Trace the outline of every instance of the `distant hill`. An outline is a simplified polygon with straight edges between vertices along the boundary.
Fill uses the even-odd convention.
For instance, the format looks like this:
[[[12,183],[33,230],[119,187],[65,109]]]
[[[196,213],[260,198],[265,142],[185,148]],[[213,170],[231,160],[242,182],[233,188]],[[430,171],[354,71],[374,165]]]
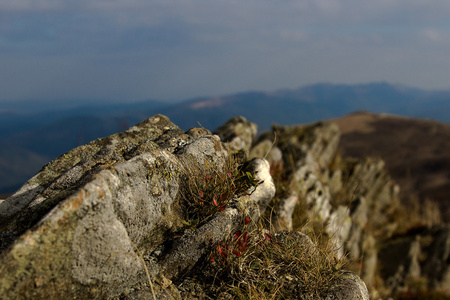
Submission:
[[[343,85],[321,84],[312,85],[293,90],[282,90],[271,92],[249,92],[226,96],[194,99],[166,108],[163,112],[182,128],[197,126],[197,120],[206,128],[214,129],[236,115],[241,115],[258,124],[261,130],[268,130],[272,123],[289,124],[308,123],[323,119],[335,118],[359,110],[370,111],[376,113],[389,113],[413,117],[434,119],[443,122],[450,123],[450,92],[434,91],[427,91],[382,83],[372,83],[359,85]]]
[[[24,179],[32,176],[39,169],[34,165],[40,165],[81,144],[87,143],[91,140],[124,130],[130,126],[158,113],[164,114],[183,129],[202,126],[212,131],[232,117],[238,115],[242,115],[259,126],[260,130],[269,129],[272,123],[285,124],[307,123],[341,116],[357,110],[364,110],[380,113],[386,112],[410,117],[427,118],[450,123],[450,92],[440,91],[427,91],[382,83],[369,83],[371,84],[351,85],[317,84],[290,90],[288,89],[269,92],[254,91],[224,96],[191,99],[177,103],[168,103],[152,100],[128,104],[85,101],[79,103],[73,100],[64,102],[28,102],[0,104],[0,143],[3,149],[0,155],[0,194],[12,192],[23,183]],[[22,170],[23,174],[16,176],[16,169]]]
[[[426,119],[409,118],[386,114],[373,114],[365,112],[359,112],[354,114],[331,120],[339,126],[342,132],[340,147],[343,156],[351,156],[355,157],[370,156],[380,157],[386,162],[386,166],[392,176],[401,188],[400,195],[406,202],[410,199],[430,200],[438,203],[445,219],[450,221],[450,125]]]

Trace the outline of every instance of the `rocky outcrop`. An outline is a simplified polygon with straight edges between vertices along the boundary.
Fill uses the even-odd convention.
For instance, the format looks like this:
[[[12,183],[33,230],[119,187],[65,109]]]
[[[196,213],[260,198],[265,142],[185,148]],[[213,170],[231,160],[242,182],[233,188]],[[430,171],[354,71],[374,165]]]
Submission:
[[[391,294],[403,286],[412,278],[425,278],[430,289],[448,289],[448,276],[447,226],[426,230],[426,237],[408,235],[400,239],[398,233],[405,229],[407,216],[406,209],[399,202],[399,188],[389,176],[381,159],[373,158],[354,159],[341,157],[338,151],[339,133],[335,125],[328,123],[316,123],[307,125],[291,126],[274,126],[270,132],[262,133],[250,152],[250,156],[266,155],[272,166],[272,171],[283,175],[274,175],[277,191],[272,207],[273,225],[278,230],[305,228],[321,228],[335,243],[338,257],[348,257],[358,262],[357,267],[363,280],[372,291],[373,298],[377,298],[380,294]],[[383,283],[379,293],[375,288],[375,282]]]
[[[250,151],[253,141],[257,134],[257,125],[248,121],[244,117],[240,116],[236,116],[223,125],[218,128],[214,133],[220,137],[222,141],[227,143],[233,151],[243,151],[246,155]]]
[[[203,224],[194,231],[188,231],[180,237],[173,237],[183,226],[185,218],[179,194],[184,174],[182,160],[193,160],[202,165],[209,165],[219,169],[224,166],[226,158],[230,155],[218,137],[203,129],[193,129],[185,133],[163,116],[157,115],[123,132],[74,149],[49,164],[17,192],[0,205],[2,228],[0,233],[1,249],[1,295],[11,299],[74,298],[101,298],[110,299],[123,295],[133,298],[145,294],[150,290],[161,297],[165,294],[176,297],[177,293],[170,289],[170,281],[189,271],[205,252],[208,245],[216,242],[239,229],[244,212],[256,220],[274,194],[274,187],[270,177],[268,164],[263,160],[254,160],[249,164],[247,172],[256,172],[256,179],[262,182],[251,194],[235,199],[236,205],[230,205],[207,223]]]
[[[247,163],[244,173],[259,184],[249,187],[249,193],[234,197],[205,222],[193,226],[186,213],[180,193],[189,180],[194,180],[186,168],[191,163],[220,170],[224,168],[228,158],[236,151],[249,152],[256,131],[254,125],[242,118],[236,118],[218,130],[227,143],[223,144],[217,136],[204,129],[192,129],[185,133],[163,116],[157,115],[125,131],[74,149],[48,164],[16,193],[0,204],[1,226],[0,239],[1,259],[0,274],[2,279],[0,289],[2,296],[18,299],[94,298],[115,299],[181,298],[180,290],[172,283],[191,273],[195,265],[204,258],[207,249],[242,228],[244,218],[256,223],[274,196],[275,189],[270,173],[270,166],[266,160],[256,158]]]
[[[317,237],[333,246],[325,259],[334,277],[321,293],[323,299],[368,299],[367,285],[375,296],[375,282],[382,282],[387,289],[393,290],[415,276],[427,276],[431,288],[448,288],[449,230],[444,228],[423,229],[419,232],[399,232],[402,206],[398,200],[399,189],[384,169],[383,160],[369,158],[357,160],[341,157],[338,151],[339,131],[335,125],[326,122],[297,126],[275,126],[255,139],[256,126],[242,117],[235,117],[212,134],[208,130],[196,128],[184,132],[163,115],[156,115],[124,132],[100,139],[74,149],[48,164],[16,193],[0,203],[0,294],[8,298],[22,299],[63,298],[139,299],[202,299],[216,290],[200,279],[206,263],[210,268],[211,251],[224,258],[229,255],[244,256],[252,241],[259,247],[256,237],[248,237],[264,223],[258,221],[261,217],[270,218],[269,228],[261,231],[262,241],[276,247],[283,232],[300,236],[298,246],[314,244],[304,233]],[[234,180],[229,186],[240,183],[246,190],[231,195],[223,189],[206,200],[200,184],[215,185],[221,178]],[[359,276],[341,268],[346,256],[358,261]],[[231,157],[240,166],[238,170],[228,171]],[[295,282],[295,274],[286,274],[282,283]],[[211,205],[207,217],[191,209],[203,210],[207,204]],[[233,252],[229,248],[230,239],[239,247]],[[273,280],[278,279],[275,273],[270,275]],[[198,203],[191,207],[189,201]]]
[[[380,273],[386,284],[387,288],[395,290],[403,289],[408,286],[409,281],[416,281],[423,280],[430,289],[450,291],[450,270],[449,266],[450,256],[450,228],[441,226],[435,226],[430,228],[425,228],[416,229],[404,234],[396,236],[382,245],[379,254],[379,259],[381,263]]]

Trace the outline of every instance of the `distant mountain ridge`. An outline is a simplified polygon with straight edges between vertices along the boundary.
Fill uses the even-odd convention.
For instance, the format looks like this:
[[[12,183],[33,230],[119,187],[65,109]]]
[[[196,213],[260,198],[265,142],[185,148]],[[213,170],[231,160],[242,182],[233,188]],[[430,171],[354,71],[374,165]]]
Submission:
[[[205,128],[215,128],[235,115],[243,115],[259,125],[260,129],[265,130],[269,128],[271,123],[286,124],[307,123],[344,115],[357,110],[363,110],[378,113],[384,112],[420,118],[434,119],[443,122],[450,123],[450,92],[442,91],[427,91],[382,83],[369,83],[371,84],[350,85],[316,84],[293,90],[288,89],[271,92],[248,92],[219,97],[201,98],[183,102],[175,107],[171,107],[164,113],[173,119],[181,128],[196,126],[199,120]],[[218,108],[221,112],[212,116]]]
[[[184,130],[194,127],[202,126],[212,131],[236,115],[242,115],[259,126],[260,130],[268,130],[273,122],[284,125],[291,124],[308,123],[321,120],[339,117],[358,110],[364,110],[376,113],[391,113],[406,116],[433,119],[450,124],[450,92],[442,91],[428,91],[383,83],[370,83],[354,85],[316,84],[294,89],[286,89],[270,92],[253,91],[224,96],[206,97],[191,99],[176,103],[169,103],[153,100],[136,103],[124,104],[100,102],[81,102],[78,107],[73,102],[60,107],[57,102],[0,105],[0,143],[2,150],[0,157],[0,194],[14,191],[23,183],[24,179],[30,177],[38,171],[42,161],[49,161],[78,145],[84,144],[94,139],[124,130],[128,127],[158,113],[164,114]],[[23,171],[20,177],[15,175],[18,169]]]

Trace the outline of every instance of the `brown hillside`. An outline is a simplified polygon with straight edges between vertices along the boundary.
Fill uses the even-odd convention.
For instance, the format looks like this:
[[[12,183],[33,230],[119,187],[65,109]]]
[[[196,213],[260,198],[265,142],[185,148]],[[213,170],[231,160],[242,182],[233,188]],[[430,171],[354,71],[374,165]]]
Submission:
[[[385,114],[373,114],[365,112],[358,112],[343,117],[331,120],[340,127],[342,134],[340,149],[343,155],[356,157],[369,156],[376,156],[382,158],[394,179],[398,182],[401,188],[401,196],[405,203],[417,198],[423,201],[427,199],[437,202],[440,206],[445,222],[450,221],[450,125],[424,119],[409,118]]]

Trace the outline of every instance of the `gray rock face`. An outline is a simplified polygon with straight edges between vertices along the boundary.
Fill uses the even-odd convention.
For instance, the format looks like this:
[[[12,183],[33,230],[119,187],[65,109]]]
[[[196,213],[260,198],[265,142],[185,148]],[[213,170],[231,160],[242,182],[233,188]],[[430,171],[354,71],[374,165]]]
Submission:
[[[219,136],[221,140],[229,144],[230,148],[236,151],[242,151],[248,154],[252,145],[253,140],[257,133],[257,125],[248,121],[248,120],[241,116],[236,116],[223,125],[218,128],[214,133]]]
[[[1,254],[2,265],[0,271],[2,279],[1,294],[14,298],[61,298],[78,296],[111,298],[122,293],[134,285],[144,284],[146,268],[157,274],[157,264],[142,264],[139,252],[149,253],[162,242],[166,234],[181,227],[181,216],[176,207],[180,180],[179,162],[174,152],[184,145],[192,143],[194,139],[180,130],[164,116],[155,116],[126,131],[75,149],[60,157],[48,165],[15,194],[2,203],[1,212],[5,226],[0,236],[3,250]],[[221,143],[213,136],[205,134],[202,138],[212,140],[201,145],[205,153],[212,153],[211,148]],[[33,288],[36,284],[40,289]]]
[[[293,230],[293,216],[295,208],[298,203],[298,196],[296,192],[292,191],[288,196],[280,198],[277,207],[276,206],[277,213],[272,219],[273,225],[277,231],[282,231],[286,230],[290,231]]]
[[[389,205],[389,197],[393,192],[385,187],[384,176],[366,175],[367,186],[360,185],[362,192],[357,194],[363,203],[350,210],[333,200],[336,195],[358,186],[350,175],[346,177],[348,164],[340,169],[337,148],[339,136],[336,126],[326,123],[294,127],[275,127],[276,133],[263,134],[255,143],[256,126],[241,117],[234,118],[216,131],[225,142],[205,129],[194,128],[186,132],[182,131],[165,116],[157,115],[125,131],[76,148],[56,159],[47,165],[18,191],[0,204],[0,296],[10,299],[181,299],[180,290],[175,283],[194,271],[198,263],[204,259],[208,248],[241,229],[249,218],[256,224],[275,197],[275,185],[271,175],[271,165],[284,166],[288,171],[291,190],[278,205],[278,230],[295,230],[295,211],[303,200],[310,209],[309,216],[329,225],[330,232],[340,228],[336,241],[344,251],[365,252],[363,239],[365,226],[370,220],[368,209],[386,209]],[[251,187],[246,195],[236,195],[224,208],[197,226],[192,226],[183,203],[182,189],[191,178],[185,169],[186,163],[222,170],[228,159],[235,151],[250,153],[250,157],[259,157],[246,162],[246,170],[261,184]],[[353,273],[343,273],[342,284],[332,290],[333,299],[368,299],[365,284]],[[448,251],[444,246],[441,250],[430,254],[430,270],[436,257],[443,258]],[[311,242],[307,236],[300,234],[301,240]],[[446,277],[447,269],[443,269],[439,278]],[[447,243],[444,234],[438,245]],[[364,173],[352,165],[356,174]],[[368,164],[376,170],[383,167]],[[382,204],[372,204],[373,198]]]
[[[178,143],[186,143],[192,139],[164,116],[155,116],[124,132],[100,139],[74,149],[51,162],[32,178],[18,191],[0,205],[0,227],[5,228],[0,234],[0,249],[4,249],[9,246],[12,241],[34,225],[53,208],[66,198],[73,194],[84,184],[88,183],[94,176],[103,170],[136,156],[141,153],[161,149],[159,145],[165,146],[166,150],[171,152],[181,145]]]

